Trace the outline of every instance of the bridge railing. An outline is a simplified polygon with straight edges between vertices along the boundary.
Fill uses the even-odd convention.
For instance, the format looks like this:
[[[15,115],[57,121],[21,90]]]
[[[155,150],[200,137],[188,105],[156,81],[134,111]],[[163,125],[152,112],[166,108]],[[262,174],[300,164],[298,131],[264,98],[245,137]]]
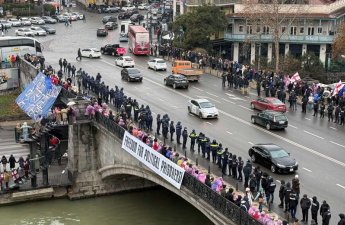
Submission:
[[[120,126],[113,120],[112,120],[98,112],[96,112],[95,116],[95,120],[109,131],[122,140],[124,136],[125,130],[124,128]]]
[[[184,186],[189,190],[198,196],[203,200],[213,207],[217,211],[224,215],[236,224],[239,225],[261,225],[263,224],[252,217],[246,212],[241,209],[236,205],[216,192],[193,176],[185,172],[182,184]]]

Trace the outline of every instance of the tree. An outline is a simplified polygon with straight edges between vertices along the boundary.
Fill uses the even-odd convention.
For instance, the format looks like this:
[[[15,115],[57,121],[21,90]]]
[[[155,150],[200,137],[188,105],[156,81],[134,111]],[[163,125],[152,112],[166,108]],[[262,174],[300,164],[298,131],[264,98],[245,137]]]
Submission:
[[[335,59],[343,58],[342,54],[343,55],[345,55],[345,23],[342,23],[338,29],[337,35],[333,43],[333,55],[332,53],[333,59]]]
[[[225,14],[219,7],[213,6],[199,6],[194,11],[186,13],[178,17],[173,24],[173,30],[175,34],[174,45],[177,46],[188,49],[192,49],[198,47],[207,49],[209,46],[209,37],[213,34],[220,31],[224,30],[226,26],[226,19]]]
[[[259,29],[253,29],[257,32],[247,38],[253,38],[261,40],[261,35],[272,35],[273,44],[274,52],[275,71],[279,73],[279,67],[280,63],[279,56],[279,44],[282,36],[287,33],[290,26],[295,20],[296,17],[302,13],[300,12],[306,13],[307,7],[305,7],[301,4],[296,4],[296,0],[247,0],[237,8],[238,13],[242,14],[248,25],[251,25],[257,28],[260,27]],[[285,27],[285,29],[281,28]]]

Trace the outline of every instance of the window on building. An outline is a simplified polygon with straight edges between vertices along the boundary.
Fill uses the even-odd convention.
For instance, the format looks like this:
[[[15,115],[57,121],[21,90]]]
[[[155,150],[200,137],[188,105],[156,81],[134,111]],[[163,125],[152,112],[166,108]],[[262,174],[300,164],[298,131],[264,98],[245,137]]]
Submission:
[[[317,30],[318,34],[322,34],[322,27],[318,27]]]
[[[252,34],[252,27],[253,26],[249,25],[247,27],[247,34]]]
[[[256,28],[256,33],[260,33],[261,32],[261,28],[262,27],[258,26]]]
[[[239,31],[240,33],[244,32],[244,28],[241,24],[239,27]]]
[[[228,24],[227,28],[227,32],[232,33],[233,33],[233,24],[231,23],[229,24]]]
[[[286,30],[286,28],[287,27],[283,26],[281,28],[281,33],[284,34]]]
[[[302,34],[304,34],[304,27],[300,27],[299,33]]]
[[[314,35],[314,27],[308,27],[308,35]]]
[[[293,26],[291,27],[290,28],[290,35],[296,35],[297,33],[297,27]]]
[[[269,26],[264,26],[263,29],[263,34],[269,34],[270,32]]]

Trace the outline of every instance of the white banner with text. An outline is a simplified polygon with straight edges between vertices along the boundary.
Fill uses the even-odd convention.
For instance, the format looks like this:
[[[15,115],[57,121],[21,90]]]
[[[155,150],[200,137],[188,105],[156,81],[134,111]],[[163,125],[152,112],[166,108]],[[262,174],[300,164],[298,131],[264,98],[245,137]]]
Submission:
[[[157,174],[163,178],[171,184],[177,188],[180,189],[182,182],[184,174],[184,169],[180,167],[169,159],[164,156],[147,145],[137,138],[132,135],[126,131],[123,138],[122,147],[126,151],[148,167]]]

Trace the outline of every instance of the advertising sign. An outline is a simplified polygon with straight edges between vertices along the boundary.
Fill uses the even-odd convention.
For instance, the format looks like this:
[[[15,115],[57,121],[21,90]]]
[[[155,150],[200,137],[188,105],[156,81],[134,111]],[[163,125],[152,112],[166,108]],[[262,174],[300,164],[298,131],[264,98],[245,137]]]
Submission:
[[[123,140],[122,144],[122,148],[152,170],[154,172],[160,176],[174,186],[180,190],[185,170],[180,167],[170,160],[141,141],[126,131]]]
[[[18,74],[18,69],[16,68],[9,68],[7,69],[0,69],[0,91],[3,90],[11,89],[19,87]]]

